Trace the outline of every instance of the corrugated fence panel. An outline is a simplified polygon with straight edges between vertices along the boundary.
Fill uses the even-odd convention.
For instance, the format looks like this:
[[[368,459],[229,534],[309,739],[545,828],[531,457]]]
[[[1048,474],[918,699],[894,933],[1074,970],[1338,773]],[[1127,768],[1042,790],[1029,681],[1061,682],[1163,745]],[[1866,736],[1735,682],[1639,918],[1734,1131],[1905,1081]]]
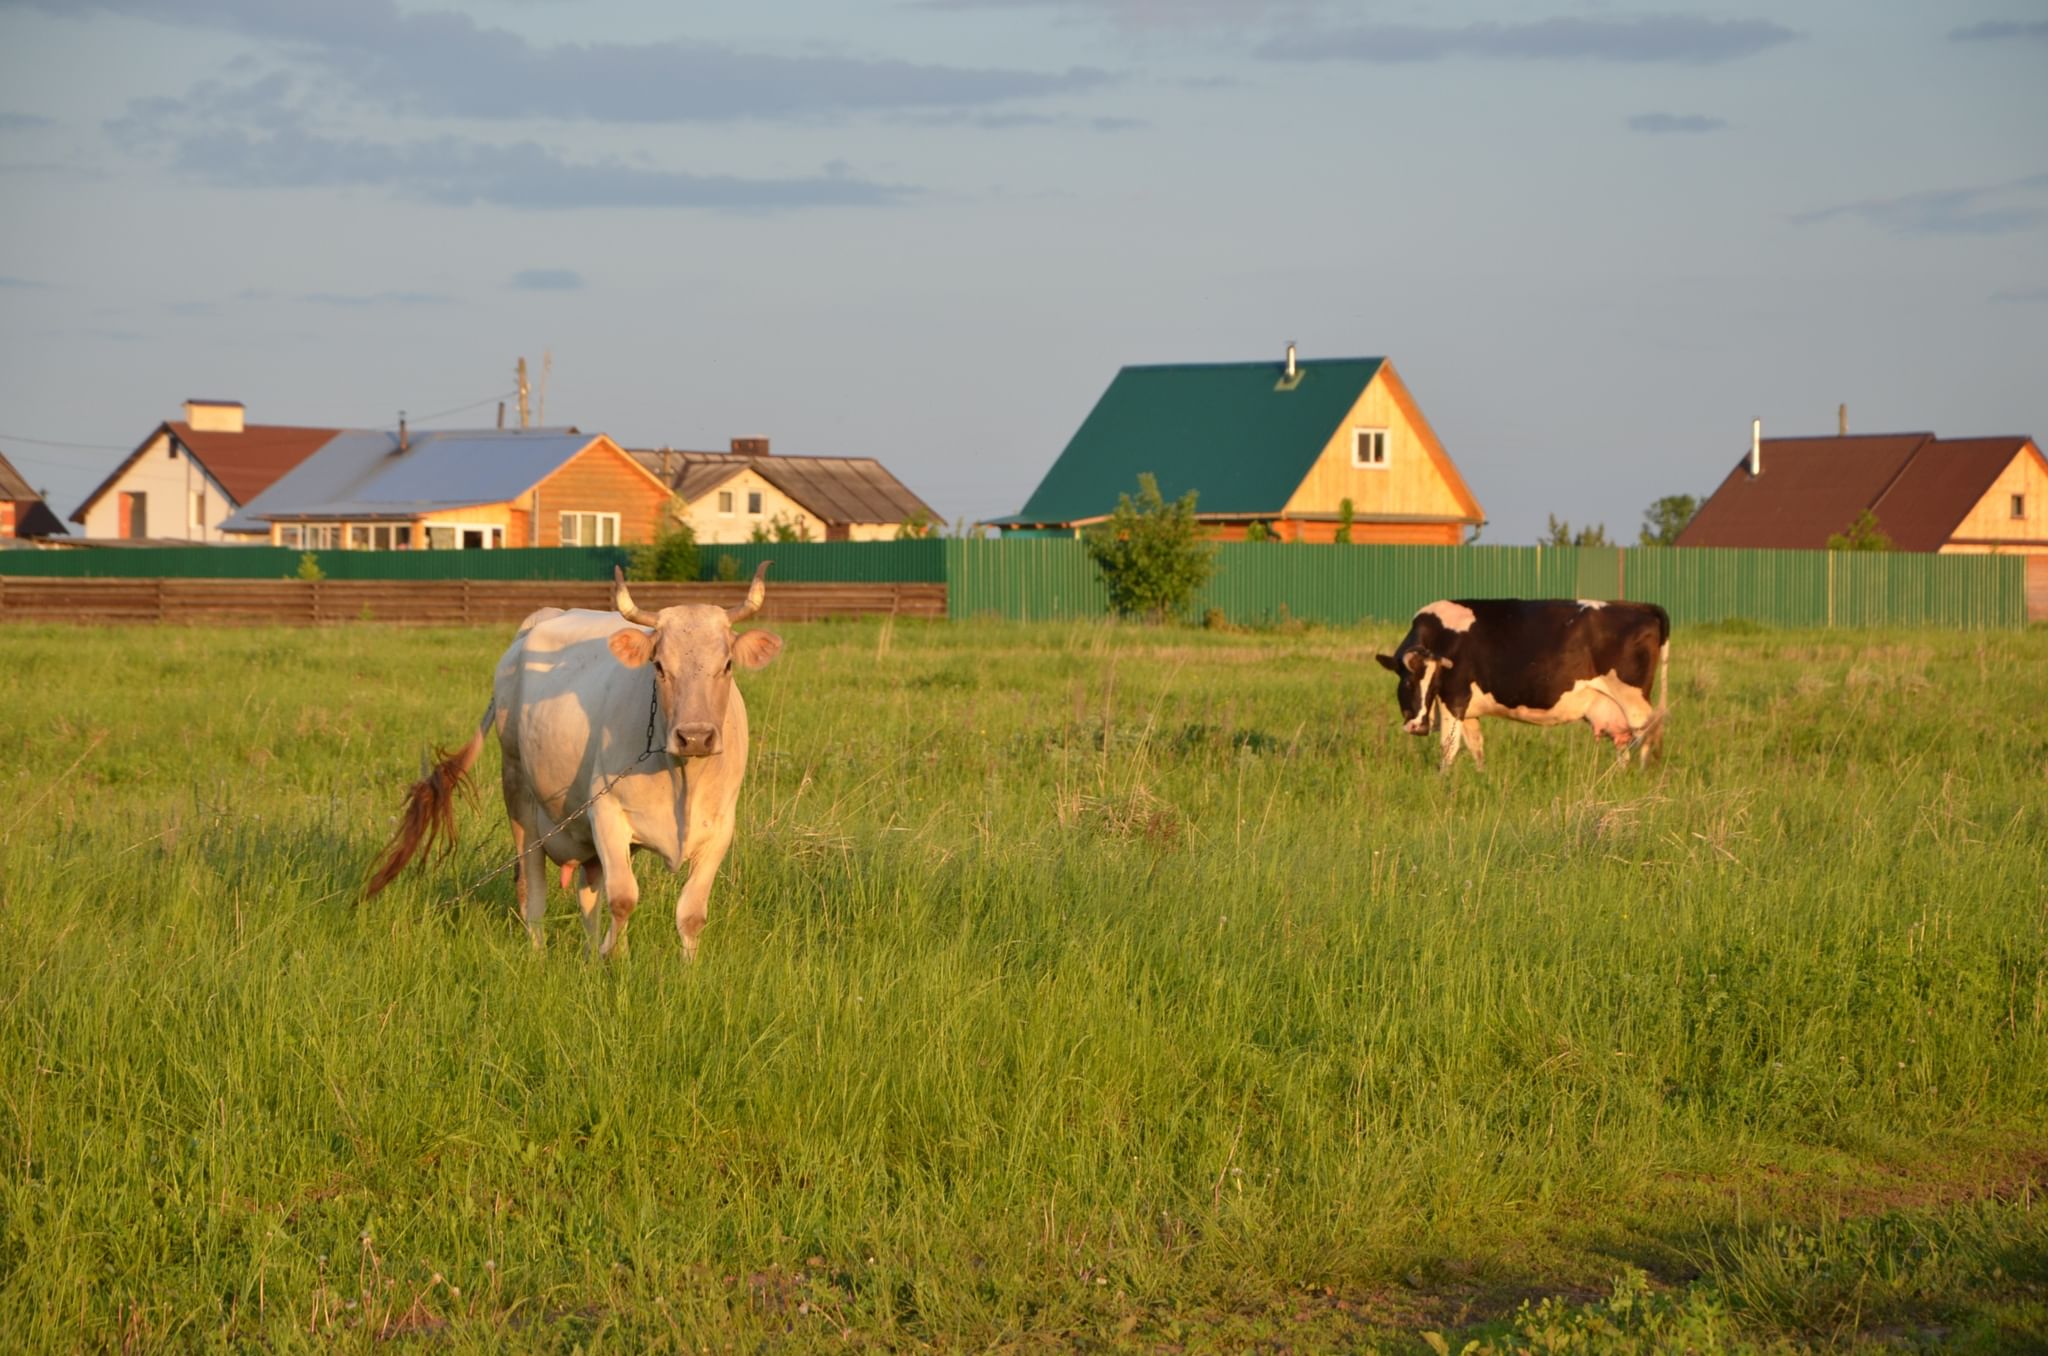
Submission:
[[[1108,612],[1108,596],[1098,571],[1088,557],[1083,542],[1069,538],[1042,538],[1017,540],[949,539],[944,542],[947,573],[949,615],[955,619],[987,615],[1030,621],[1063,620],[1101,617]]]
[[[1740,618],[1780,626],[1823,626],[1828,624],[1828,552],[1762,551],[1649,547],[1623,550],[1622,570],[1626,598],[1665,606],[1677,626]]]
[[[808,582],[848,582],[937,583],[946,582],[947,562],[946,541],[932,539],[861,542],[698,544],[701,577],[715,579],[720,556],[730,556],[738,563],[737,578],[750,578],[760,560],[772,560],[769,581]]]
[[[47,550],[10,550],[0,556],[0,574],[18,577],[93,578],[283,578],[295,574],[300,553],[288,549],[259,546],[240,547],[176,547],[82,548]]]
[[[1546,596],[1546,583],[1559,574],[1569,579],[1575,571],[1575,552],[1536,548],[1306,545],[1267,543],[1230,543],[1218,547],[1216,573],[1196,600],[1195,616],[1213,607],[1237,623],[1271,622],[1284,616],[1328,624],[1349,624],[1366,620],[1405,621],[1421,607],[1439,599],[1508,596]]]

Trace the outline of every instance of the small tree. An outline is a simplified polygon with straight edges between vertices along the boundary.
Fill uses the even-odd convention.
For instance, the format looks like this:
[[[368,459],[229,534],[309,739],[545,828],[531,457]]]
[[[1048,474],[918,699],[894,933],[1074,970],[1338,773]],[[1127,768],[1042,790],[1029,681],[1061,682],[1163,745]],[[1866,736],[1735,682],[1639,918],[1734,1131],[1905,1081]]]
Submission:
[[[628,565],[629,578],[640,581],[689,582],[698,578],[699,554],[695,533],[686,516],[687,505],[680,495],[672,495],[658,514],[653,538],[650,543],[632,548]]]
[[[325,579],[326,575],[319,563],[317,553],[310,551],[301,552],[297,568],[297,579],[309,582],[318,582]]]
[[[1355,511],[1352,498],[1346,497],[1340,500],[1338,511],[1338,524],[1333,539],[1336,544],[1351,544]]]
[[[1692,495],[1668,495],[1658,499],[1645,509],[1638,544],[1645,547],[1675,545],[1680,534],[1699,510],[1699,501]]]
[[[1135,501],[1128,493],[1122,494],[1114,514],[1084,534],[1084,545],[1103,577],[1113,609],[1119,614],[1161,621],[1183,610],[1213,571],[1213,552],[1201,538],[1195,514],[1196,494],[1193,490],[1170,504],[1163,499],[1154,475],[1145,472],[1138,477],[1139,493]]]
[[[1867,507],[1857,515],[1843,532],[1829,535],[1825,547],[1830,551],[1891,551],[1896,549],[1894,541],[1881,527],[1873,511]]]
[[[1247,524],[1244,541],[1249,542],[1269,542],[1275,540],[1275,535],[1271,528],[1263,521],[1255,520]]]
[[[1551,546],[1604,547],[1614,545],[1606,536],[1604,524],[1589,525],[1574,533],[1568,522],[1547,514],[1548,524],[1545,534],[1537,544]]]
[[[912,540],[936,537],[941,535],[942,524],[938,522],[925,510],[919,509],[914,512],[899,525],[895,534],[895,540]]]

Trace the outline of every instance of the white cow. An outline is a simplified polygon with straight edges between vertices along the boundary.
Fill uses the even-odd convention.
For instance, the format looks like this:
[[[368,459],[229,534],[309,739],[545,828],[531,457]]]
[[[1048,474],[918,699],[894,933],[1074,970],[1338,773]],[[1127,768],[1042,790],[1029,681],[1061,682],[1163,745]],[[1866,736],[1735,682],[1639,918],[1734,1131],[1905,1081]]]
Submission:
[[[410,791],[403,821],[365,890],[372,896],[437,836],[453,839],[453,797],[495,725],[503,755],[502,788],[512,828],[526,923],[536,947],[541,946],[548,877],[541,860],[583,867],[579,898],[589,944],[605,957],[625,953],[627,925],[640,893],[630,863],[635,847],[658,851],[673,868],[690,867],[675,912],[685,957],[696,955],[715,874],[730,845],[748,748],[747,707],[733,679],[734,665],[757,670],[775,659],[783,643],[773,632],[732,629],[759,611],[765,598],[764,561],[740,606],[681,605],[647,613],[635,606],[622,575],[615,571],[614,612],[544,609],[529,616],[497,665],[492,704],[466,747],[443,757]],[[611,922],[599,946],[598,890],[603,890]]]

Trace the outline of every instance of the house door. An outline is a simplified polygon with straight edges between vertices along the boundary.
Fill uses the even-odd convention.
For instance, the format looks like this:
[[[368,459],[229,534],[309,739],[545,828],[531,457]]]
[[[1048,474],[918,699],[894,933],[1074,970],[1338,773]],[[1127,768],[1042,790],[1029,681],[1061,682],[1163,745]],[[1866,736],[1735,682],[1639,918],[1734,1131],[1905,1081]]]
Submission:
[[[475,529],[463,529],[461,533],[461,549],[485,549],[485,529],[477,528]]]
[[[143,492],[121,492],[119,502],[119,536],[129,539],[139,539],[148,537],[147,510],[147,495]]]

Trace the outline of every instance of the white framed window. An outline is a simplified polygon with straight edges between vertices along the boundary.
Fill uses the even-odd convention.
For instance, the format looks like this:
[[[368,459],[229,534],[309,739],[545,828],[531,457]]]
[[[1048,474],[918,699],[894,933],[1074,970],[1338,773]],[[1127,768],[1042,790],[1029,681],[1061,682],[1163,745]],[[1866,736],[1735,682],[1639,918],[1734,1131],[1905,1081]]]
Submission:
[[[2015,519],[2023,519],[2026,515],[2026,498],[2024,494],[2011,494],[2010,499],[2010,518]]]
[[[609,546],[618,544],[620,517],[617,513],[563,512],[560,516],[560,541],[563,546]]]
[[[278,534],[278,541],[280,546],[292,548],[298,548],[301,543],[301,529],[296,524],[279,525]]]
[[[1384,469],[1388,461],[1388,430],[1383,428],[1354,428],[1353,433],[1354,440],[1352,465],[1356,468]]]
[[[721,516],[734,516],[734,493],[730,491],[720,491],[717,496],[718,504],[718,511]]]
[[[341,525],[329,523],[307,523],[298,528],[299,538],[297,544],[307,550],[337,549],[342,545],[343,535]]]
[[[356,524],[349,528],[347,548],[353,550],[365,550],[372,549],[372,526],[367,524]]]
[[[422,525],[425,548],[432,550],[480,549],[504,549],[503,526],[483,524],[448,523],[438,524],[429,522]]]
[[[763,513],[763,494],[758,491],[750,491],[747,495],[747,511],[749,515],[757,517]]]

